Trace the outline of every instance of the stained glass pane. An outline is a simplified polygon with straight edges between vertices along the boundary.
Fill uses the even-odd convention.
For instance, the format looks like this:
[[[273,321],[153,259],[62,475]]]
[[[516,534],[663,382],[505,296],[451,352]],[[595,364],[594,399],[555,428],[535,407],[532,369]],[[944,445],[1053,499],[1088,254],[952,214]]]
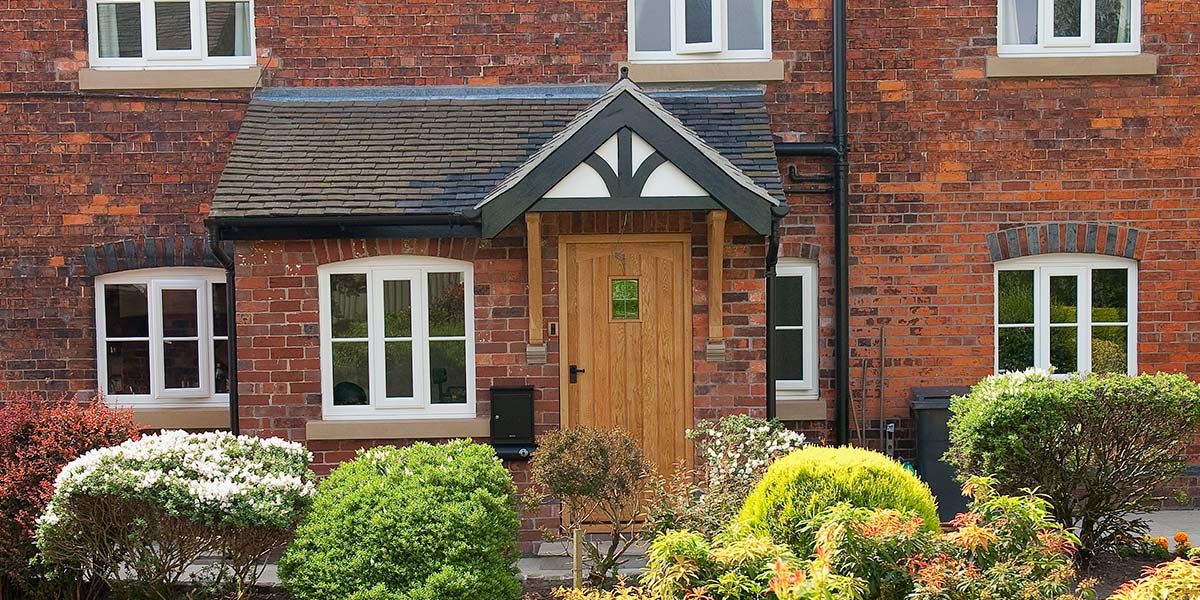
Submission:
[[[639,300],[639,282],[635,279],[618,279],[611,282],[612,304],[612,319],[617,320],[638,320],[640,311]]]

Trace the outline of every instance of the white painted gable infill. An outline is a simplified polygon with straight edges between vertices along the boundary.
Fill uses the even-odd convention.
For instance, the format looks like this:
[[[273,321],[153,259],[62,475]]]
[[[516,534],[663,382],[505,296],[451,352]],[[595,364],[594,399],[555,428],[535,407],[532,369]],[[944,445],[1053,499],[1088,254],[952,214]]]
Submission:
[[[595,151],[592,159],[581,163],[546,193],[543,198],[610,198],[619,195],[622,191],[610,189],[610,184],[623,180],[642,187],[628,190],[635,197],[710,197],[706,191],[671,162],[663,160],[646,160],[659,156],[656,150],[647,142],[635,133],[630,132],[630,160],[628,164],[621,166],[619,145],[621,132],[612,136]],[[644,165],[647,172],[641,171]]]

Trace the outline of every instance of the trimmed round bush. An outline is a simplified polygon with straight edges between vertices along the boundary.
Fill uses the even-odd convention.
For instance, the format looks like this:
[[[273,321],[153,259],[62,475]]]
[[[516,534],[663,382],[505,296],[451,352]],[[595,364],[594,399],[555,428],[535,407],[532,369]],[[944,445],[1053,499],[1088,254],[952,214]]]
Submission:
[[[935,501],[928,486],[897,462],[877,452],[855,448],[835,448],[811,446],[791,453],[772,464],[746,501],[739,516],[739,523],[753,533],[770,536],[776,542],[786,544],[799,556],[808,556],[814,550],[815,518],[829,509],[840,504],[873,509],[890,509],[914,514],[921,518],[927,530],[938,531],[940,524]]]
[[[419,442],[408,448],[382,447],[361,451],[356,459],[338,467],[320,484],[316,499],[279,564],[280,578],[294,600],[326,600],[332,598],[354,598],[360,600],[464,600],[475,599],[514,600],[520,597],[520,585],[516,577],[516,537],[519,526],[512,479],[490,447],[459,439],[439,446]]]

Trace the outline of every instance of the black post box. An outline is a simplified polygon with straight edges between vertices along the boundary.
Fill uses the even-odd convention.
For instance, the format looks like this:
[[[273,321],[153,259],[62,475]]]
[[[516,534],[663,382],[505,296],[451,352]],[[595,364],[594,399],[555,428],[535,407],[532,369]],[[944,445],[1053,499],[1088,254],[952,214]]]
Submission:
[[[534,439],[534,390],[532,386],[516,386],[512,387],[494,387],[490,388],[491,410],[491,440],[498,456],[506,460],[529,460],[536,447]]]

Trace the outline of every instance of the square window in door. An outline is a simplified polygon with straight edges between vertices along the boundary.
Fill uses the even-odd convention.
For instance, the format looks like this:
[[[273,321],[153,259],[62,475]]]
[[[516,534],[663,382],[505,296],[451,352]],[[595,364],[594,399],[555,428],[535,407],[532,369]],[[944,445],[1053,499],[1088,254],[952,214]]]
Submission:
[[[639,319],[640,312],[639,289],[639,281],[635,279],[612,279],[611,285],[612,321],[635,321]]]

